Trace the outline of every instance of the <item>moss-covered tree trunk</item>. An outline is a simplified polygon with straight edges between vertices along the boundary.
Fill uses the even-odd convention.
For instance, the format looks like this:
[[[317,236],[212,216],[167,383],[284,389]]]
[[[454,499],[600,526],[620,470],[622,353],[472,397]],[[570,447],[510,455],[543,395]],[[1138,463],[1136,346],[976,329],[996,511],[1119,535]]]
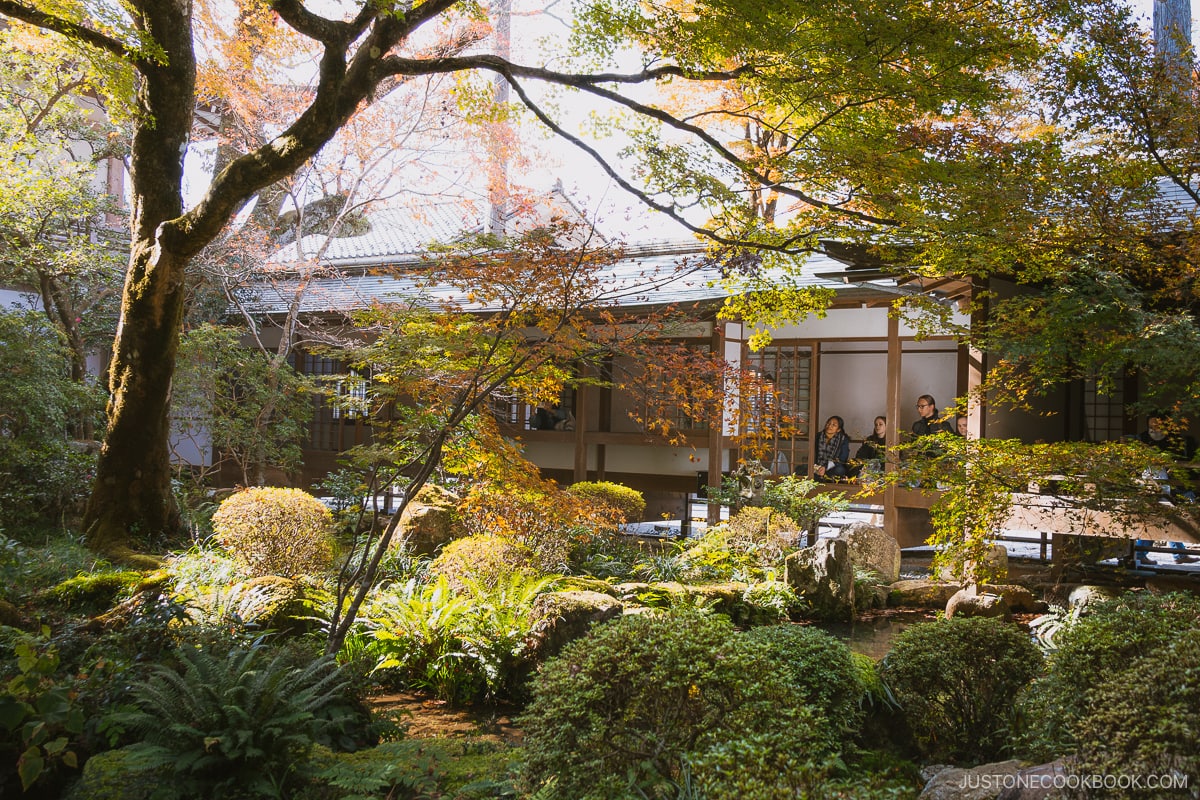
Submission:
[[[185,285],[184,272],[190,255],[187,231],[170,223],[182,217],[183,159],[193,120],[196,67],[191,35],[191,6],[186,0],[140,3],[138,21],[151,38],[162,46],[167,58],[139,63],[138,112],[131,153],[132,214],[131,219],[131,253],[123,293],[120,320],[110,367],[107,431],[83,525],[89,544],[95,550],[121,556],[137,538],[174,531],[180,522],[170,487],[169,434],[169,396],[180,332]]]

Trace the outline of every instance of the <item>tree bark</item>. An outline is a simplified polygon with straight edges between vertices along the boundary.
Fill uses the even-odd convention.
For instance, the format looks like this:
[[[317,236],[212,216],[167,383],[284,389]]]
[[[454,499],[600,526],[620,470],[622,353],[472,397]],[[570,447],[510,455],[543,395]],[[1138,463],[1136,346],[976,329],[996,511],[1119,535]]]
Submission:
[[[181,325],[185,288],[184,273],[189,257],[185,233],[169,223],[182,215],[183,158],[192,124],[196,69],[191,33],[191,10],[187,0],[148,1],[138,5],[139,22],[168,57],[142,66],[137,101],[139,111],[131,149],[131,172],[133,192],[131,251],[114,350],[110,366],[107,435],[99,458],[93,491],[85,511],[84,530],[91,549],[121,557],[128,552],[130,544],[179,530],[180,517],[171,492],[169,445],[169,400]]]

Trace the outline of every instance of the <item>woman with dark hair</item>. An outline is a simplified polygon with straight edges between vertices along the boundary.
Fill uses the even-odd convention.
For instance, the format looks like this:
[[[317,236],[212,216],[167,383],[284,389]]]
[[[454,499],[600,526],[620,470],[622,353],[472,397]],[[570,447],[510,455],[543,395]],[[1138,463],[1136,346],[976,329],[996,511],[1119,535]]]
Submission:
[[[874,417],[873,432],[863,440],[848,470],[848,476],[854,478],[864,471],[875,473],[882,472],[883,468],[884,449],[886,442],[887,420],[884,415]]]
[[[847,477],[847,462],[849,458],[849,437],[844,430],[844,423],[841,417],[835,415],[828,418],[824,428],[817,441],[814,476],[819,481],[831,481]]]

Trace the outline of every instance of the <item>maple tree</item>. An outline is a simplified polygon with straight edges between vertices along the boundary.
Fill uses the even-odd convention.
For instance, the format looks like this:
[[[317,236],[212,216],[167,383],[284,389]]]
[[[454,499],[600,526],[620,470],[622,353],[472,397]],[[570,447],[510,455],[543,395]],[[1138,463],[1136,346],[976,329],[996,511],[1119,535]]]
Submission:
[[[938,118],[948,109],[984,107],[990,95],[1008,91],[1000,73],[1034,41],[1030,28],[1037,15],[1011,3],[988,2],[946,6],[891,0],[834,7],[813,1],[779,7],[734,0],[693,3],[686,10],[629,3],[590,6],[577,19],[579,53],[606,60],[616,46],[632,41],[644,49],[643,64],[626,71],[593,61],[595,68],[553,69],[471,50],[479,8],[473,3],[439,0],[418,4],[357,3],[345,18],[327,18],[297,0],[278,0],[268,5],[270,23],[308,42],[318,54],[306,107],[254,151],[232,159],[214,177],[203,198],[186,210],[183,203],[183,159],[199,102],[197,31],[191,4],[137,0],[115,15],[103,4],[0,0],[0,15],[60,33],[67,39],[61,51],[102,53],[136,75],[130,167],[132,200],[131,251],[110,375],[109,425],[84,526],[91,545],[101,550],[122,551],[132,529],[158,532],[178,524],[168,484],[168,398],[179,338],[188,265],[250,198],[307,162],[360,110],[393,81],[421,75],[485,72],[504,76],[517,101],[539,121],[601,162],[621,185],[637,192],[650,206],[680,219],[682,204],[724,199],[728,174],[770,182],[705,129],[639,98],[635,87],[670,81],[738,81],[760,97],[774,119],[789,118],[829,136],[788,150],[784,159],[803,158],[771,185],[822,215],[872,222],[875,209],[860,209],[855,171],[909,151],[894,135],[908,120]],[[553,112],[529,87],[534,84],[563,87],[628,111],[632,127],[644,119],[696,143],[693,151],[681,151],[636,130],[648,159],[643,190],[553,117]],[[798,247],[814,226],[763,239],[758,246],[779,249]],[[722,241],[737,242],[738,237],[716,232]],[[808,168],[820,168],[819,178],[809,179]]]
[[[624,256],[620,249],[597,242],[594,231],[558,221],[523,225],[524,231],[508,238],[484,234],[463,241],[427,267],[411,274],[416,283],[408,302],[380,304],[355,316],[366,343],[338,355],[370,381],[364,397],[346,401],[365,403],[374,422],[373,441],[351,451],[347,458],[369,481],[361,494],[373,498],[389,485],[400,488],[397,503],[383,528],[371,527],[342,572],[327,651],[336,652],[367,595],[409,503],[429,479],[443,470],[475,478],[508,471],[509,490],[533,492],[540,480],[497,435],[491,404],[555,404],[565,384],[603,380],[604,367],[623,355],[636,364],[654,361],[689,368],[657,386],[655,405],[645,406],[638,420],[644,429],[671,442],[678,433],[678,412],[708,424],[720,424],[725,405],[716,388],[732,377],[723,359],[675,347],[665,340],[693,317],[669,306],[648,312],[622,307],[622,297],[653,290],[653,283],[677,276],[669,271],[646,284],[646,276],[614,281],[610,267]],[[560,546],[548,541],[534,546]]]

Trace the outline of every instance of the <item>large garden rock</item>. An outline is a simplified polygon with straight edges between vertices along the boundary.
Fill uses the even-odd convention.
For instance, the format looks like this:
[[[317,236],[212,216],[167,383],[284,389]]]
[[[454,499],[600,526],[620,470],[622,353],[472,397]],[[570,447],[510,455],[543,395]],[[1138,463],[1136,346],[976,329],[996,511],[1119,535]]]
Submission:
[[[401,516],[396,535],[393,540],[393,546],[404,545],[410,552],[431,555],[441,546],[455,537],[454,512],[458,502],[457,496],[442,488],[427,483],[407,506]]]
[[[987,584],[984,588],[989,593],[1001,595],[1007,601],[1010,608],[1014,613],[1044,613],[1049,609],[1049,604],[1039,598],[1029,589],[1023,586],[1012,584]]]
[[[13,604],[6,600],[0,599],[0,625],[21,629],[28,627],[28,623],[23,617],[19,609]]]
[[[855,611],[854,592],[854,572],[848,543],[843,538],[819,539],[816,544],[799,550],[788,556],[785,562],[785,580],[794,590],[811,604],[814,616],[829,619],[852,619]]]
[[[66,794],[67,800],[148,800],[166,779],[161,773],[146,769],[135,755],[127,749],[118,749],[98,753],[90,757],[85,763],[80,777]]]
[[[1021,768],[1020,762],[1013,760],[983,765],[968,769],[953,767],[948,767],[937,772],[928,782],[917,800],[995,800],[1006,785],[1014,781]]]
[[[1063,790],[1056,787],[1064,785],[1068,778],[1065,762],[1061,759],[1050,763],[1029,767],[1021,770],[1011,786],[1007,786],[998,795],[997,800],[1052,800],[1063,796]]]
[[[543,593],[537,597],[530,612],[531,627],[528,652],[531,660],[539,663],[557,654],[569,642],[586,634],[592,625],[621,616],[624,604],[612,596],[598,592],[575,590]]]
[[[947,602],[945,613],[946,618],[963,617],[981,617],[1006,619],[1011,619],[1011,610],[1007,601],[1002,595],[988,592],[973,586],[962,589],[953,595]]]
[[[950,598],[962,588],[960,584],[921,579],[895,581],[889,586],[888,605],[892,607],[911,607],[944,609]]]
[[[849,545],[851,561],[855,567],[868,569],[876,572],[885,583],[891,583],[899,579],[901,564],[901,549],[897,540],[885,532],[883,528],[865,523],[857,523],[844,529],[837,538],[845,539]]]

